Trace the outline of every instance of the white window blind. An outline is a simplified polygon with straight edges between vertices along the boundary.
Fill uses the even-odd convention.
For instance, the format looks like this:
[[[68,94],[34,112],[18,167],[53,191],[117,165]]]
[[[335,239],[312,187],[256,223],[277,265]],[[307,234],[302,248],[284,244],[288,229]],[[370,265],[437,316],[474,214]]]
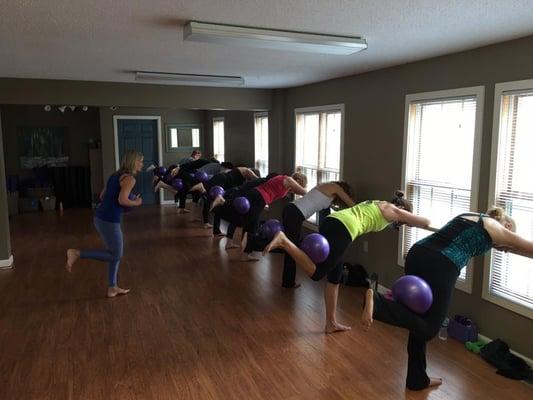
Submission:
[[[255,152],[255,166],[260,172],[262,177],[268,176],[268,161],[269,157],[268,144],[268,114],[256,114],[254,118],[255,124],[255,142],[254,146]]]
[[[413,204],[413,212],[418,215],[429,217],[433,226],[440,227],[457,215],[476,208],[476,204],[473,204],[472,187],[474,169],[477,107],[478,96],[472,95],[416,100],[416,94],[407,100],[407,130],[404,183],[405,181],[406,196]],[[400,257],[404,257],[414,243],[432,233],[419,228],[403,227],[400,245]],[[464,267],[459,279],[464,282],[468,272]]]
[[[296,143],[295,162],[296,170],[306,175],[308,180],[307,188],[312,188],[320,183],[331,181],[336,181],[340,179],[341,137],[343,107],[341,106],[320,110],[315,110],[311,111],[304,109],[296,110]],[[316,222],[316,214],[309,218],[309,222]]]
[[[193,128],[192,131],[192,146],[196,148],[196,147],[200,147],[200,129],[198,128]]]
[[[221,162],[225,161],[224,148],[224,118],[217,118],[213,120],[213,152],[214,156],[217,160]]]
[[[533,148],[533,86],[529,91],[505,92],[495,101],[501,101],[500,119],[498,129],[496,170],[494,186],[494,195],[491,201],[500,206],[516,219],[518,234],[533,241],[533,181],[530,176],[533,169],[533,158],[531,152]],[[498,251],[493,251],[491,256],[489,290],[490,294],[507,300],[533,310],[533,260],[525,257]]]

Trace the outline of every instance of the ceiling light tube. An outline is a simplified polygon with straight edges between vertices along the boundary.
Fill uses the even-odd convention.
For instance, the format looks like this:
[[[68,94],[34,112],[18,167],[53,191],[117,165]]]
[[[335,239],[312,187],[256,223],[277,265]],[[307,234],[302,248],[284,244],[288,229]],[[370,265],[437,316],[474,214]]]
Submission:
[[[210,43],[231,44],[279,50],[341,55],[348,55],[356,53],[367,48],[366,40],[360,37],[342,36],[277,30],[218,24],[196,21],[191,21],[184,27],[184,40]]]
[[[245,83],[243,77],[233,76],[209,75],[189,74],[169,73],[144,71],[137,71],[135,79],[137,80],[166,82],[185,85],[198,86],[241,86]]]

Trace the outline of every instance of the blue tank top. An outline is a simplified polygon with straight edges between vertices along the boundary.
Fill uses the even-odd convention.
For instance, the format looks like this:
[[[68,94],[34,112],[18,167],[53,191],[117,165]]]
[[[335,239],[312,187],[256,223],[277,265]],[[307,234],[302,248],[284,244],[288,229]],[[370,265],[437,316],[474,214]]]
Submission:
[[[102,201],[96,209],[95,216],[100,219],[109,222],[117,223],[121,222],[122,206],[119,204],[118,199],[121,188],[120,181],[121,174],[115,173],[110,176],[107,182],[104,194]]]
[[[483,214],[464,213],[456,217],[450,221],[442,228],[437,232],[417,242],[416,245],[431,249],[440,253],[448,258],[455,264],[459,271],[466,266],[471,258],[483,254],[488,251],[493,247],[493,240],[483,226],[483,217],[487,216]],[[479,216],[478,222],[463,218],[461,216],[471,216],[474,215]]]

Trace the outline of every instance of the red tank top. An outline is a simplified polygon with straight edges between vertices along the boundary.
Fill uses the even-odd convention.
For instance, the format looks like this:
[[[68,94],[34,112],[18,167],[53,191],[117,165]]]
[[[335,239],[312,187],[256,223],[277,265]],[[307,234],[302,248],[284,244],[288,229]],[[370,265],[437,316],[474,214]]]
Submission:
[[[254,188],[261,194],[261,195],[264,200],[266,205],[270,204],[276,200],[284,197],[288,193],[288,189],[283,184],[284,180],[289,176],[279,175]]]

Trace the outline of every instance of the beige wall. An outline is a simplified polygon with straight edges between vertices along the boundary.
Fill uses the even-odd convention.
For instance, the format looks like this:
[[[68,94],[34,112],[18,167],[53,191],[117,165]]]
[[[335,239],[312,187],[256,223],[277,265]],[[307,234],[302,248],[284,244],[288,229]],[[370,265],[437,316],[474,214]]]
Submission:
[[[115,160],[114,126],[113,117],[115,115],[125,116],[129,115],[134,116],[161,116],[162,135],[163,165],[167,166],[168,164],[176,163],[181,159],[190,155],[190,150],[182,152],[168,152],[166,148],[165,132],[166,124],[196,124],[203,125],[205,118],[205,112],[200,110],[171,109],[155,108],[144,108],[120,107],[113,111],[106,107],[100,107],[100,121],[102,140],[102,146],[104,177],[108,176],[116,169]],[[202,129],[201,145],[203,151],[205,140],[205,129]],[[172,200],[172,197],[165,193],[165,200]]]
[[[341,103],[345,104],[344,178],[354,185],[358,200],[371,199],[389,199],[396,188],[400,187],[401,179],[405,97],[406,94],[481,85],[485,86],[481,171],[478,210],[483,210],[487,208],[494,94],[494,83],[533,78],[533,36],[523,39],[447,56],[345,78],[287,90],[285,101],[285,129],[283,137],[283,158],[286,169],[294,164],[294,108]],[[481,257],[475,263],[473,291],[471,295],[456,290],[450,314],[460,313],[469,315],[479,324],[483,334],[493,338],[502,337],[513,348],[529,357],[533,357],[533,321],[489,302],[481,299],[483,265]],[[349,260],[361,262],[368,270],[378,272],[382,284],[389,287],[404,271],[397,264],[398,235],[390,230],[358,239],[349,252]],[[362,244],[366,239],[369,244],[369,253],[362,252]]]
[[[47,113],[42,106],[14,105],[2,105],[0,109],[2,115],[5,152],[5,163],[6,173],[10,175],[23,175],[29,171],[22,171],[20,165],[19,136],[18,128],[23,127],[66,127],[68,131],[69,165],[84,166],[89,165],[88,143],[91,138],[93,141],[100,140],[100,133],[98,109],[93,107],[84,112],[79,109],[74,111],[69,110],[62,113],[55,108]]]

